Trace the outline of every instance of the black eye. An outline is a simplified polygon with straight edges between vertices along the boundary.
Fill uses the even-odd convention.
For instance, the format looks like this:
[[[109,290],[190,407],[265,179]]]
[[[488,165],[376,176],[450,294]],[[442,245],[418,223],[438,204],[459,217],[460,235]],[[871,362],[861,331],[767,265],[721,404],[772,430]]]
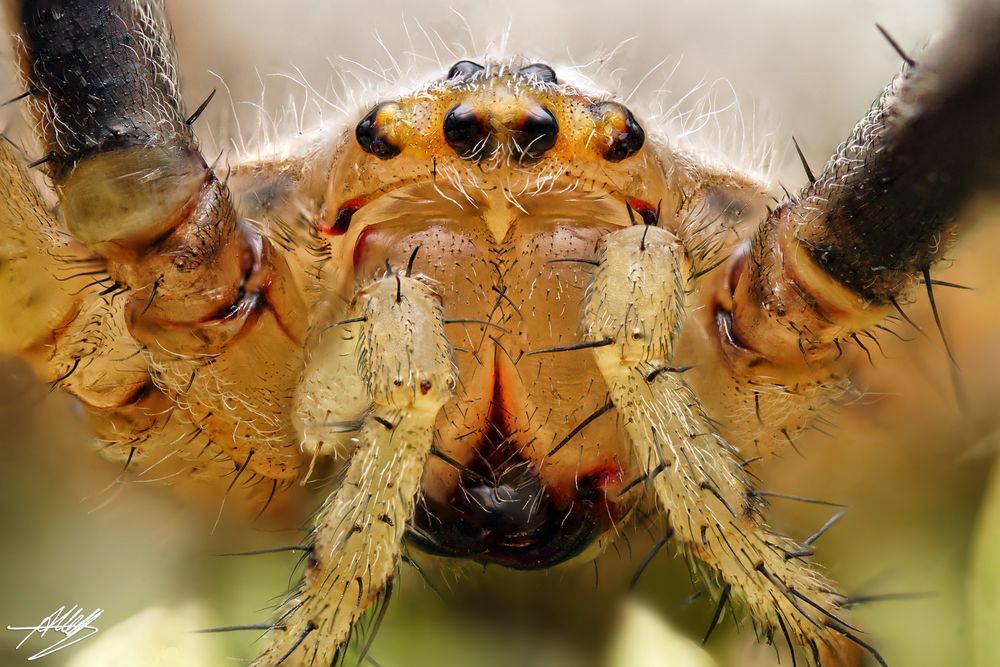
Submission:
[[[539,158],[555,145],[559,129],[558,123],[554,115],[548,109],[537,107],[525,112],[514,132],[515,144],[513,148],[516,155],[533,159]]]
[[[447,75],[447,79],[465,80],[471,78],[476,74],[486,69],[481,65],[472,61],[467,60],[463,60],[455,63],[450,69]]]
[[[610,129],[609,135],[609,142],[604,149],[604,158],[612,162],[618,162],[633,155],[640,150],[644,143],[645,135],[644,131],[629,109],[617,102],[605,102],[593,106],[591,111],[600,118],[602,122],[607,123]]]
[[[624,130],[618,136],[605,156],[609,161],[618,161],[637,153],[644,143],[645,134],[643,129],[636,120],[630,111],[626,109],[625,124]]]
[[[374,155],[381,159],[389,159],[398,155],[401,151],[400,147],[394,145],[384,127],[380,127],[378,120],[379,112],[389,103],[382,103],[374,107],[358,124],[356,128],[356,140],[365,151]]]
[[[522,68],[518,73],[525,78],[532,78],[540,82],[549,83],[558,83],[556,74],[551,66],[541,63],[533,63]]]
[[[444,119],[443,128],[446,141],[461,157],[472,159],[478,159],[487,149],[491,132],[490,128],[481,114],[471,107],[463,103],[457,105],[451,109]]]

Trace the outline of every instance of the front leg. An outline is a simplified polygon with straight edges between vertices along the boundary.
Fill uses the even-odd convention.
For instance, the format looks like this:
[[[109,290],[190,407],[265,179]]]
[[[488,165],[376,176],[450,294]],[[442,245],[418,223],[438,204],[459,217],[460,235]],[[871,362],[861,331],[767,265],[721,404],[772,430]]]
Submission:
[[[124,316],[129,332],[141,346],[154,384],[230,457],[239,472],[279,480],[296,478],[302,463],[289,413],[292,395],[302,368],[302,349],[307,313],[284,260],[268,239],[241,221],[226,187],[206,163],[198,149],[180,99],[174,54],[161,2],[154,0],[8,0],[8,13],[15,25],[17,55],[45,155],[35,163],[45,168],[55,186],[69,232],[102,258],[112,280],[129,291]]]
[[[811,183],[766,214],[750,241],[723,266],[703,279],[698,332],[683,343],[682,356],[702,362],[686,378],[701,398],[728,419],[723,431],[731,441],[756,445],[745,456],[785,448],[831,404],[852,390],[853,356],[877,353],[879,330],[892,334],[892,317],[906,330],[905,304],[925,295],[933,298],[933,268],[963,237],[976,216],[967,214],[976,197],[1000,188],[1000,61],[1000,6],[995,2],[967,2],[954,28],[904,67],[821,171],[807,174]],[[954,380],[961,401],[960,382]]]
[[[446,336],[440,299],[428,281],[402,273],[388,275],[358,292],[353,301],[343,339],[345,348],[353,353],[360,379],[371,401],[344,482],[326,502],[316,524],[305,577],[297,592],[283,605],[267,646],[253,664],[262,667],[274,667],[297,655],[294,664],[331,665],[345,654],[355,623],[374,603],[386,604],[400,556],[405,527],[413,514],[424,468],[433,443],[435,418],[454,392],[456,380],[451,348]],[[334,350],[314,362],[314,368],[328,363],[343,367]]]

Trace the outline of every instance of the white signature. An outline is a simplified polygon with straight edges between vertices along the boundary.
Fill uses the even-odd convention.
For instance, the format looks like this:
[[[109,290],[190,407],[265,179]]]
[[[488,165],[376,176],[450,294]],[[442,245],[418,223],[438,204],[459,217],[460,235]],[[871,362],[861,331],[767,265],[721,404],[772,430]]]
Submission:
[[[26,636],[17,644],[16,649],[20,649],[32,636],[37,635],[42,638],[50,631],[54,634],[63,636],[46,648],[28,657],[27,661],[33,661],[39,659],[75,644],[97,633],[98,629],[94,624],[105,611],[99,608],[85,615],[83,608],[76,605],[69,608],[62,606],[34,626],[7,626],[7,630],[18,632],[27,632]]]

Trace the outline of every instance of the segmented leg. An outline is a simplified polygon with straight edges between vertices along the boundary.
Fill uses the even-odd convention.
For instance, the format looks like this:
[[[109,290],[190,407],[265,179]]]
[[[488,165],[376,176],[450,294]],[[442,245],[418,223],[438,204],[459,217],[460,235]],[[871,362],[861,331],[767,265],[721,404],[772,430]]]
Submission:
[[[722,429],[731,442],[754,442],[761,452],[782,447],[815,421],[817,413],[848,390],[854,350],[874,352],[879,326],[917,291],[930,290],[930,268],[941,259],[963,231],[961,213],[978,191],[997,188],[1000,171],[1000,131],[995,120],[1000,109],[1000,48],[995,36],[1000,28],[1000,7],[994,2],[971,2],[951,33],[904,68],[838,151],[807,187],[768,214],[749,243],[708,279],[716,286],[705,290],[696,318],[702,330],[685,334],[677,355],[698,365],[686,379],[714,414],[727,415]]]
[[[455,391],[456,373],[444,325],[440,300],[429,281],[400,272],[384,277],[356,293],[350,312],[350,319],[359,321],[347,324],[341,352],[351,353],[356,371],[364,385],[371,406],[361,415],[363,426],[343,484],[325,503],[313,532],[313,544],[304,579],[297,592],[283,605],[267,646],[252,664],[273,667],[295,657],[295,664],[331,665],[344,655],[356,621],[376,603],[386,604],[400,556],[406,523],[413,514],[422,475],[432,445],[436,415]],[[336,352],[325,358],[348,373]]]
[[[62,215],[71,234],[103,259],[110,282],[127,289],[121,319],[143,352],[133,363],[151,378],[153,392],[162,392],[196,430],[230,459],[229,472],[285,480],[295,479],[302,463],[290,415],[292,393],[301,372],[306,310],[285,262],[264,236],[239,220],[226,188],[199,153],[178,93],[174,56],[161,2],[154,0],[40,0],[8,1],[16,32],[18,55],[32,113],[46,152],[42,160],[60,197]],[[108,339],[116,330],[98,323],[98,334]],[[75,392],[71,369],[63,384]]]
[[[138,344],[127,334],[123,289],[108,276],[103,261],[64,231],[35,187],[25,166],[27,159],[7,141],[0,141],[0,223],[4,231],[0,238],[0,317],[5,323],[0,330],[0,352],[20,355],[32,363],[40,379],[57,384],[77,397],[98,440],[102,454],[130,468],[139,480],[167,480],[189,493],[198,492],[191,480],[217,479],[232,473],[232,463],[186,414],[173,410],[173,402],[154,385]]]
[[[675,339],[690,285],[691,265],[684,248],[672,233],[654,226],[634,226],[605,236],[585,313],[586,339],[611,342],[593,350],[638,462],[684,552],[715,594],[745,608],[767,638],[780,630],[794,646],[809,646],[817,656],[820,646],[834,647],[844,644],[851,628],[837,616],[845,600],[808,561],[809,550],[767,528],[763,518],[764,503],[751,486],[737,450],[725,441],[677,370],[670,367]]]

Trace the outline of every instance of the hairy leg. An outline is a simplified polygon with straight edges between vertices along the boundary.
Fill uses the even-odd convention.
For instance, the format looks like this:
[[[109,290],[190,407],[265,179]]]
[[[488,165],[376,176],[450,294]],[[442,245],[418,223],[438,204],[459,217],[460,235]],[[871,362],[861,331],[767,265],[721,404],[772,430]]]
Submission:
[[[54,333],[76,317],[81,307],[82,296],[73,293],[86,287],[91,269],[100,268],[100,262],[88,261],[89,252],[62,230],[35,187],[26,168],[24,156],[7,140],[0,140],[0,223],[3,229],[0,241],[0,316],[4,323],[0,335],[0,351],[34,357],[45,363],[44,348],[50,343]],[[74,277],[72,268],[76,262],[86,276]]]
[[[685,332],[678,354],[682,360],[695,359],[699,365],[685,378],[715,415],[727,415],[721,430],[732,442],[756,444],[757,451],[743,451],[746,457],[787,446],[801,430],[815,425],[825,409],[851,389],[850,376],[857,361],[878,352],[878,335],[908,325],[900,305],[933,288],[931,270],[964,232],[962,213],[978,192],[996,188],[1000,179],[1000,136],[995,119],[1000,109],[1000,51],[995,36],[1000,27],[1000,7],[994,2],[969,2],[954,29],[903,69],[824,168],[810,178],[810,184],[766,215],[750,241],[734,254],[728,263],[702,280],[696,331]]]
[[[40,161],[53,181],[69,233],[103,259],[105,270],[115,284],[127,290],[120,317],[142,352],[135,364],[186,418],[231,460],[230,470],[285,481],[296,477],[302,463],[290,415],[292,393],[301,372],[306,310],[285,262],[268,239],[240,220],[226,187],[201,156],[183,110],[177,86],[175,61],[161,2],[153,0],[53,1],[8,1],[8,11],[14,22],[20,68],[29,93],[29,105],[46,154]],[[115,332],[106,325],[98,324],[106,338]]]

